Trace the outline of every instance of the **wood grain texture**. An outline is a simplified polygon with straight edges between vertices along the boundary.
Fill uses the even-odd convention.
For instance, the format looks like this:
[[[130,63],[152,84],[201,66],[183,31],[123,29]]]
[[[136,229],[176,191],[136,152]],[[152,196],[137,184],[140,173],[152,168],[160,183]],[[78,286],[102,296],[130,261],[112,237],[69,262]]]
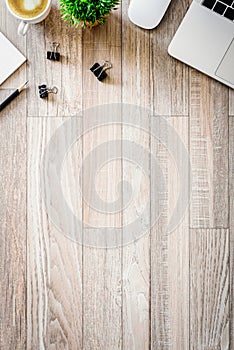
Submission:
[[[185,0],[177,2],[172,2],[163,20],[158,27],[150,32],[150,40],[151,56],[150,60],[151,68],[151,98],[154,115],[188,115],[188,67],[180,62],[175,60],[168,56],[167,49],[174,34],[182,19],[185,14],[190,2],[189,0]]]
[[[227,228],[229,224],[228,219],[228,121],[228,88],[194,70],[190,70],[190,147],[192,167],[192,185],[191,220],[191,226],[195,228],[223,227]]]
[[[22,54],[26,56],[26,38],[18,36],[17,35],[17,30],[19,23],[7,10],[5,3],[5,1],[0,1],[0,30],[16,47]],[[23,84],[26,80],[26,62],[19,69],[16,74],[14,74],[3,83],[0,87],[0,89],[14,89]],[[17,36],[17,40],[16,39]]]
[[[227,350],[231,349],[229,341],[230,314],[229,307],[230,296],[229,291],[229,275],[230,271],[229,264],[229,231],[224,229],[219,229],[215,230],[209,229],[194,229],[190,231],[190,274],[191,278],[190,283],[190,349],[218,349]]]
[[[27,265],[28,269],[27,274],[27,349],[80,349],[82,345],[82,248],[63,231],[58,224],[51,219],[51,213],[45,205],[41,177],[45,148],[56,130],[64,124],[65,120],[58,118],[28,118],[28,125],[28,206]],[[76,174],[74,177],[74,168],[77,172],[81,163],[82,143],[81,141],[76,144],[76,151],[71,152],[67,159],[63,177],[64,196],[73,204],[72,195],[80,192],[76,187]],[[60,138],[54,145],[57,158],[61,153],[62,147],[69,147],[69,140],[68,135],[63,127]],[[58,198],[58,202],[52,202],[51,206],[55,213],[62,198]],[[44,173],[46,183],[50,183],[50,178],[46,178],[48,172],[45,167]],[[78,208],[82,208],[81,198],[76,198]],[[74,221],[73,232],[77,233],[78,227]],[[46,188],[45,196],[49,196],[50,186]],[[81,121],[78,117],[77,122],[81,127]],[[69,179],[69,186],[67,186],[67,179]],[[67,218],[60,219],[64,222]],[[55,161],[53,157],[51,163]]]
[[[0,260],[1,293],[0,300],[0,348],[4,350],[20,349],[129,350],[232,350],[234,346],[233,276],[234,268],[234,184],[233,180],[234,168],[234,102],[231,90],[168,56],[167,47],[191,0],[172,1],[166,16],[157,29],[149,31],[138,28],[129,21],[127,14],[129,1],[123,2],[117,11],[113,11],[106,26],[83,30],[71,28],[61,20],[58,8],[58,2],[54,0],[51,13],[45,22],[32,26],[25,38],[16,37],[18,22],[6,12],[3,0],[0,4],[0,29],[28,58],[28,62],[0,88],[0,100],[10,92],[5,87],[15,88],[28,77],[31,89],[16,99],[0,116],[0,179],[1,185],[0,226],[1,233]],[[186,202],[188,188],[180,180],[176,158],[183,162],[183,147],[179,140],[190,150],[192,165],[192,187],[191,208],[184,208],[183,219],[178,217],[182,204],[177,212],[178,223],[170,234],[166,230],[179,194],[182,190],[182,202]],[[45,207],[42,184],[44,180],[50,185],[46,192],[48,197],[53,189],[55,176],[61,171],[61,193],[50,202],[53,214]],[[105,60],[111,61],[113,66],[104,82],[100,83],[89,70],[92,64]],[[45,150],[52,137],[60,129],[60,138],[53,144],[54,154],[49,163],[54,172],[52,177],[45,167],[42,177]],[[45,58],[51,40],[60,42],[61,62],[51,62]],[[59,93],[46,100],[39,99],[37,90],[40,83],[58,87]],[[138,227],[145,233],[140,239],[136,239],[136,230],[129,231],[127,224],[139,217],[144,214]],[[56,168],[56,160],[63,149],[67,150],[61,170]],[[74,215],[71,221],[66,213],[65,201]],[[132,195],[125,208],[129,192],[127,182],[132,188]],[[154,165],[155,160],[162,172],[159,177]],[[109,158],[101,167],[95,167],[101,160]],[[77,138],[70,144],[70,136],[77,133]],[[144,149],[144,154],[134,149],[138,145]],[[57,206],[61,204],[65,206],[62,215]],[[150,221],[152,227],[149,233],[145,229]],[[126,114],[125,104],[133,105]],[[143,213],[150,196],[150,207]],[[71,235],[65,230],[72,224]],[[130,244],[122,245],[128,236]],[[145,130],[139,129],[138,124],[144,124]],[[182,176],[189,177],[184,167]],[[112,234],[108,235],[107,227],[112,228]],[[160,115],[166,115],[166,125]],[[174,143],[175,132],[180,136]],[[154,213],[160,215],[154,222]],[[165,186],[159,187],[162,178]],[[100,209],[101,199],[105,205]],[[123,159],[127,153],[130,159]],[[154,190],[161,190],[156,196]],[[99,201],[95,202],[97,192]]]
[[[121,7],[122,5],[118,6],[117,5],[117,10],[112,11],[109,16],[108,21],[105,26],[99,27],[95,27],[91,30],[84,30],[83,33],[83,41],[84,47],[91,47],[96,44],[96,45],[100,45],[100,49],[104,43],[104,45],[109,45],[108,47],[114,46],[121,47],[121,28],[122,18]]]
[[[229,114],[230,116],[234,116],[234,90],[230,89],[229,90]]]
[[[182,191],[182,200],[180,203],[180,208],[187,199],[189,187],[185,186],[182,189],[179,184],[180,177],[188,178],[188,167],[184,166],[183,172],[179,174],[176,159],[183,163],[183,146],[180,142],[180,139],[188,148],[188,119],[181,117],[171,117],[166,120],[158,117],[153,117],[151,121],[151,133],[159,135],[157,138],[151,137],[151,153],[157,160],[162,170],[162,176],[152,167],[153,162],[151,160],[151,188],[158,188],[157,196],[151,197],[151,271],[151,349],[187,349],[189,345],[189,234],[188,207],[183,212],[183,219],[180,215],[180,210],[175,211],[176,224],[171,232],[168,231],[168,226],[170,222],[180,191]],[[165,185],[159,185],[159,177],[163,178]],[[179,137],[176,142],[174,136],[176,132]],[[157,221],[152,222],[156,212]],[[169,150],[172,146],[173,153]],[[187,173],[183,173],[187,169]]]
[[[229,202],[230,228],[230,338],[230,349],[234,349],[234,119],[229,117],[229,196],[230,204]]]
[[[121,136],[121,127],[117,125],[106,127],[101,124],[102,113],[96,110],[94,114],[93,122],[100,121],[100,125],[89,132],[84,133],[83,140],[83,159],[85,160],[88,155],[96,153],[95,157],[98,162],[101,157],[105,159],[107,163],[101,165],[100,169],[95,167],[95,161],[86,162],[90,174],[83,186],[83,196],[84,200],[83,217],[84,226],[89,225],[95,230],[95,234],[92,239],[88,239],[90,230],[83,228],[84,242],[88,241],[83,248],[83,349],[120,349],[122,342],[121,311],[122,300],[121,289],[121,249],[118,244],[121,244],[121,230],[118,234],[119,228],[121,229],[121,214],[117,211],[115,214],[108,210],[108,203],[116,200],[116,197],[121,199],[121,191],[115,190],[121,179],[121,167],[118,159],[121,155],[121,150],[116,149],[116,158],[109,162],[110,146],[113,152],[114,144],[104,148],[101,154],[96,150],[102,143],[107,145],[117,139]],[[94,201],[95,187],[100,197],[106,204],[106,210],[99,210],[99,202]],[[87,117],[84,116],[83,126],[86,131],[87,127]],[[108,233],[107,228],[111,228],[116,234]],[[95,174],[95,183],[92,179],[91,174]],[[115,235],[117,239],[115,244]]]
[[[97,28],[93,31],[84,31],[83,38],[83,85],[83,161],[90,155],[97,153],[93,161],[86,162],[86,166],[90,169],[88,177],[83,185],[83,197],[88,196],[89,200],[84,200],[83,217],[84,226],[88,224],[96,230],[96,234],[90,243],[83,246],[83,348],[88,350],[97,349],[121,349],[122,345],[122,285],[121,281],[122,265],[121,239],[121,214],[116,206],[117,213],[108,210],[110,202],[115,202],[118,197],[121,203],[122,195],[117,186],[121,181],[122,169],[118,160],[121,156],[121,150],[114,144],[107,147],[109,143],[121,138],[121,119],[121,115],[117,114],[117,119],[113,125],[108,126],[102,125],[103,116],[107,122],[112,119],[112,107],[104,113],[102,109],[103,104],[121,103],[121,20],[121,9],[113,13],[112,22],[101,28]],[[95,62],[101,63],[104,59],[112,62],[113,68],[107,72],[109,77],[102,83],[98,81],[89,69]],[[107,228],[112,228],[116,235],[118,241],[115,246],[115,238],[113,237],[113,247],[108,249],[108,242],[111,243],[112,235],[108,236]],[[98,210],[100,199],[96,202],[94,197],[96,188],[100,197],[104,202],[104,212]],[[96,169],[94,165],[103,158],[107,164],[102,164],[100,169]],[[93,118],[93,125],[98,124],[93,130],[86,113]],[[90,233],[85,227],[83,233],[85,241]],[[95,150],[101,145],[107,145],[101,153]],[[114,161],[108,162],[108,157],[115,151]],[[92,179],[91,174],[95,174],[95,183]],[[87,110],[92,107],[90,114]]]
[[[122,7],[122,79],[122,97],[123,103],[127,103],[143,107],[150,110],[150,84],[149,80],[150,74],[150,32],[142,29],[136,26],[128,21],[128,3],[123,2]]]
[[[82,107],[82,33],[81,29],[70,28],[61,18],[58,1],[54,1],[50,14],[45,21],[31,27],[27,35],[27,43],[28,75],[33,83],[28,95],[28,116],[67,116],[80,115]],[[53,40],[60,44],[58,51],[61,55],[60,62],[49,61],[46,57],[47,51],[51,51],[50,44]],[[38,86],[45,83],[49,89],[55,86],[59,89],[57,95],[50,94],[48,99],[39,99]]]
[[[26,344],[26,95],[24,94],[14,101],[5,110],[1,112],[0,124],[1,134],[0,157],[0,181],[1,187],[0,222],[1,231],[0,248],[0,288],[1,292],[0,313],[0,348],[4,350],[11,349],[24,349]],[[0,90],[0,99],[5,98],[12,92],[8,90]]]
[[[146,206],[150,203],[150,128],[150,120],[147,114],[140,111],[136,112],[135,107],[131,113],[128,108],[128,124],[130,120],[133,126],[129,126],[123,122],[122,133],[123,181],[131,185],[132,191],[132,195],[130,199],[128,193],[123,187],[123,211],[122,215],[123,219],[123,257],[122,261],[123,267],[123,340],[125,349],[148,349],[150,338],[149,332],[150,328],[150,227],[150,206]],[[130,225],[139,220],[137,233]],[[144,119],[144,131],[137,126],[143,124]],[[141,147],[142,152],[136,153],[136,148]],[[125,120],[127,116],[124,112],[123,119]]]
[[[132,151],[128,156],[135,162],[130,163],[125,159],[129,149],[128,145],[123,141],[122,151],[123,159],[123,181],[127,181],[131,184],[134,196],[130,201],[127,208],[123,212],[123,239],[127,239],[129,244],[123,246],[122,268],[123,290],[123,309],[122,313],[123,317],[123,349],[149,349],[150,343],[150,232],[146,230],[145,226],[150,222],[150,208],[146,212],[142,211],[150,200],[150,120],[148,116],[150,109],[150,87],[149,83],[150,67],[150,49],[149,32],[141,29],[129,23],[127,14],[128,6],[128,2],[123,2],[122,7],[122,96],[123,106],[128,103],[134,106],[130,108],[122,107],[126,111],[123,115],[122,139],[143,147],[145,151],[144,156],[136,161],[135,156],[137,155]],[[128,225],[136,220],[139,216],[141,217],[141,224],[142,236],[139,240],[132,238]],[[126,118],[131,121],[132,127],[128,127],[124,122]],[[123,203],[127,202],[127,196],[123,190]],[[137,124],[144,125],[145,130],[140,130]],[[141,105],[142,109],[135,107]],[[136,128],[133,127],[136,122]]]
[[[83,33],[83,91],[83,111],[94,106],[109,103],[121,103],[121,50],[121,8],[113,12],[110,16],[109,21],[106,26],[94,28],[93,30],[85,30]],[[107,70],[108,77],[102,83],[98,81],[94,75],[90,70],[94,63],[102,64],[104,60],[112,63],[112,69]]]

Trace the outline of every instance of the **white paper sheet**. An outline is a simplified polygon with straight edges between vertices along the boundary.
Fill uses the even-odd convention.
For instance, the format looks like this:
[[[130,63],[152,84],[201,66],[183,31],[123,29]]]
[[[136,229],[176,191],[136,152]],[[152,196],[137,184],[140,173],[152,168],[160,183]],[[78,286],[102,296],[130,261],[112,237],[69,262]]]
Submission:
[[[0,85],[13,73],[27,60],[12,43],[0,32]]]

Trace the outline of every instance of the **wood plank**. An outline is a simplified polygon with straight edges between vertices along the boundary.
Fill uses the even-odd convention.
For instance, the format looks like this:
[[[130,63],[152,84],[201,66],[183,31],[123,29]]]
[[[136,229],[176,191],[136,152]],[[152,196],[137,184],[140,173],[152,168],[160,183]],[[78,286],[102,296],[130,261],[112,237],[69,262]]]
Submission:
[[[191,312],[190,317],[190,345],[192,349],[230,349],[229,338],[230,315],[229,306],[229,275],[230,271],[229,264],[229,231],[224,229],[219,229],[215,230],[209,229],[191,229],[190,234],[190,308]]]
[[[83,52],[83,69],[85,73],[83,76],[83,89],[84,93],[83,102],[83,109],[91,108],[96,105],[101,105],[107,103],[116,103],[120,102],[120,94],[117,90],[121,90],[121,70],[120,66],[121,58],[121,48],[116,46],[111,46],[111,47],[107,44],[90,43],[87,48],[85,43],[84,45]],[[104,82],[99,82],[97,79],[89,69],[96,62],[100,64],[105,60],[111,61],[113,68],[107,71],[108,76]]]
[[[1,194],[0,217],[1,234],[0,253],[0,288],[1,292],[0,313],[0,349],[24,349],[26,344],[26,95],[24,94],[13,101],[5,110],[1,112],[0,124],[1,134],[0,159],[0,172]],[[1,99],[4,99],[12,92],[8,90],[0,90]]]
[[[83,43],[83,47],[87,48],[92,47],[96,44],[99,45],[99,49],[101,49],[103,45],[108,47],[108,48],[112,46],[121,47],[122,43],[121,30],[122,20],[121,5],[119,5],[116,10],[113,11],[109,14],[107,23],[103,26],[99,26],[95,27],[91,30],[87,28],[84,30]],[[94,60],[97,57],[93,57]]]
[[[65,123],[71,119],[54,118],[28,118],[28,227],[27,290],[27,349],[33,349],[82,348],[82,241],[77,244],[76,235],[80,234],[77,222],[69,221],[66,208],[63,199],[59,193],[60,188],[55,188],[58,198],[50,197],[57,176],[62,172],[61,183],[64,199],[71,207],[73,212],[81,218],[82,206],[82,200],[77,182],[77,173],[81,165],[82,141],[78,140],[65,157],[62,170],[57,167],[56,162],[71,145],[69,136],[71,132],[80,130],[82,123],[81,118],[72,118],[74,127],[65,128]],[[60,126],[60,135],[54,139],[49,165],[46,166],[44,155],[50,140]],[[73,236],[69,235],[65,228],[72,224]],[[43,178],[46,185],[46,191],[43,190]],[[52,178],[49,169],[54,170]],[[49,198],[46,206],[45,198]],[[63,227],[64,223],[68,225]]]
[[[229,117],[229,197],[230,201],[229,205],[230,205],[229,211],[230,219],[230,338],[231,336],[230,343],[230,349],[234,348],[234,119]]]
[[[170,57],[167,52],[168,47],[175,33],[187,10],[190,0],[183,0],[178,2],[172,2],[163,20],[158,27],[150,32],[151,46],[151,72],[150,76],[151,82],[151,98],[153,105],[154,115],[188,115],[188,67],[182,63]]]
[[[188,198],[189,194],[188,179],[189,174],[188,161],[186,159],[184,147],[188,148],[188,118],[180,117],[172,117],[165,119],[154,117],[151,120],[151,135],[157,135],[151,138],[151,230],[151,349],[189,349],[189,243]],[[154,157],[160,166],[161,174],[157,169],[153,162]],[[180,191],[182,190],[178,208],[176,205]],[[160,180],[164,180],[164,185],[160,184]],[[171,221],[174,213],[174,221]],[[156,193],[152,192],[156,188]],[[173,223],[172,227],[169,223]]]
[[[86,29],[83,33],[83,89],[84,93],[83,100],[83,110],[94,106],[109,103],[120,103],[121,87],[121,20],[120,22],[121,14],[121,10],[120,10],[114,12],[110,15],[109,22],[104,26],[95,28],[92,30]],[[113,69],[107,70],[108,77],[102,82],[98,81],[94,74],[90,71],[90,67],[96,62],[101,64],[105,61],[110,61]]]
[[[129,22],[128,13],[129,2],[122,3],[122,59],[122,100],[124,104],[130,104],[145,108],[149,113],[151,100],[150,95],[149,77],[150,71],[150,32],[142,29]]]
[[[6,8],[5,1],[0,1],[0,14],[1,12],[0,21],[0,30],[14,45],[22,54],[26,56],[26,37],[20,37],[17,33],[17,29],[20,22],[12,16]],[[19,69],[0,86],[0,89],[14,89],[23,84],[26,80],[26,63],[24,63]]]
[[[121,34],[119,18],[122,18],[120,9],[113,14],[118,20],[111,20],[105,27],[97,28],[93,31],[85,30],[83,36],[83,85],[83,170],[87,172],[83,177],[85,181],[83,185],[83,221],[84,225],[83,272],[83,349],[122,349],[122,285],[121,220],[121,212],[113,213],[122,202],[122,195],[117,186],[121,181],[122,170],[120,161],[121,149],[114,144],[116,139],[121,140],[121,112],[116,114],[113,106],[103,112],[103,104],[121,103]],[[108,60],[112,62],[113,68],[107,72],[109,77],[103,82],[99,82],[88,69],[96,62],[101,63],[101,60]],[[104,158],[107,162],[100,169],[96,169],[95,165]],[[102,210],[98,210],[95,206],[99,207],[102,198]],[[108,157],[113,154],[113,161],[109,162]],[[112,124],[103,126],[103,117],[107,123]],[[111,211],[108,209],[111,202],[113,202],[113,207]],[[94,230],[89,230],[85,225],[91,225]],[[96,154],[93,160],[86,157]],[[103,147],[102,152],[98,152],[98,146]],[[98,198],[95,202],[95,191],[97,191]],[[114,204],[118,197],[120,204]],[[95,179],[92,178],[91,174],[95,174]],[[108,247],[112,242],[113,248]],[[108,228],[112,231],[108,234]]]
[[[123,188],[123,203],[126,203],[126,207],[123,211],[123,309],[123,349],[149,349],[150,339],[150,259],[150,241],[149,228],[147,231],[144,225],[150,224],[150,209],[145,211],[145,207],[150,201],[150,121],[149,117],[150,103],[150,93],[149,84],[150,64],[149,31],[144,31],[130,23],[127,14],[129,2],[122,2],[122,88],[123,114],[122,139],[123,175],[123,181],[127,181],[132,186],[132,190],[134,194],[129,203],[126,193]],[[141,221],[138,227],[140,229],[138,234],[134,232],[137,237],[132,237],[130,229],[130,224],[135,222],[140,215]],[[141,159],[135,159],[140,156],[136,149],[130,149],[128,142],[144,149],[145,153]],[[131,104],[131,108],[126,105]],[[143,108],[136,107],[141,105]],[[131,162],[127,161],[128,158]]]
[[[83,206],[84,238],[83,261],[83,349],[90,349],[98,348],[105,349],[120,349],[122,340],[121,313],[122,300],[121,293],[122,288],[121,279],[121,273],[122,269],[121,262],[121,212],[113,213],[109,209],[109,202],[115,201],[116,197],[121,199],[121,195],[116,188],[121,178],[121,162],[118,160],[121,156],[121,149],[115,148],[112,142],[121,136],[121,125],[113,124],[109,126],[103,126],[101,122],[103,115],[102,110],[94,109],[91,115],[84,114],[83,119],[83,165],[85,173],[83,176],[85,182],[83,186]],[[102,168],[95,166],[101,159],[105,159],[107,163],[99,166]],[[101,198],[106,205],[102,205],[102,209],[98,210]],[[95,187],[99,197],[95,202]],[[95,150],[104,145],[100,153]],[[85,160],[90,156],[94,155],[95,159]],[[93,229],[89,230],[85,225],[90,225]],[[115,153],[114,159],[109,155]],[[111,233],[106,230],[110,227]],[[110,156],[113,161],[108,161]],[[96,125],[93,129],[91,125]],[[90,175],[95,174],[94,178]]]
[[[43,22],[32,27],[27,35],[27,55],[29,63],[28,72],[29,79],[33,82],[33,87],[29,90],[28,99],[28,112],[29,116],[66,116],[81,115],[82,103],[82,32],[81,28],[77,29],[71,27],[61,19],[61,15],[59,9],[59,3],[54,0],[51,12],[47,19]],[[46,52],[50,50],[50,42],[57,41],[60,45],[58,49],[61,55],[60,62],[51,61],[46,59]],[[39,99],[38,86],[45,83],[50,89],[55,85],[58,89],[58,95],[50,94],[48,99]]]
[[[200,73],[191,69],[190,74],[190,145],[192,168],[192,187],[191,218],[191,226],[195,228],[199,227],[203,228],[214,227],[212,228],[220,227],[227,228],[229,224],[228,221],[228,125],[228,88]]]
[[[229,114],[230,116],[234,116],[234,91],[233,89],[229,89]]]
[[[131,111],[127,106],[123,114],[122,144],[123,181],[131,186],[132,196],[130,197],[128,191],[123,187],[123,272],[123,345],[125,349],[148,349],[150,338],[150,269],[150,149],[149,145],[150,135],[150,120],[145,110],[140,110],[133,107]]]

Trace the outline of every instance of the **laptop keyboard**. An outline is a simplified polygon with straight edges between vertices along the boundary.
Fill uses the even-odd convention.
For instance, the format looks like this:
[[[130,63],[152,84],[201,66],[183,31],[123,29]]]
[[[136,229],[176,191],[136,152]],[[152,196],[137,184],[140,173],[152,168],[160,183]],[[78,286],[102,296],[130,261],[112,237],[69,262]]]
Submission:
[[[202,3],[202,5],[223,16],[231,20],[232,21],[234,21],[234,0],[218,0],[220,1],[214,0],[204,0]]]

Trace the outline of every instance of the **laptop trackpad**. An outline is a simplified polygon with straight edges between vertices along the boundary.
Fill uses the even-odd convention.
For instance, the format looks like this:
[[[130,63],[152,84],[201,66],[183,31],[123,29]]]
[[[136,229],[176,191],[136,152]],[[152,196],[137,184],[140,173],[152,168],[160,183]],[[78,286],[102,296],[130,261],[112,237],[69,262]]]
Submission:
[[[234,84],[234,39],[233,39],[221,62],[217,69],[215,74],[219,77],[223,79],[232,84]]]

